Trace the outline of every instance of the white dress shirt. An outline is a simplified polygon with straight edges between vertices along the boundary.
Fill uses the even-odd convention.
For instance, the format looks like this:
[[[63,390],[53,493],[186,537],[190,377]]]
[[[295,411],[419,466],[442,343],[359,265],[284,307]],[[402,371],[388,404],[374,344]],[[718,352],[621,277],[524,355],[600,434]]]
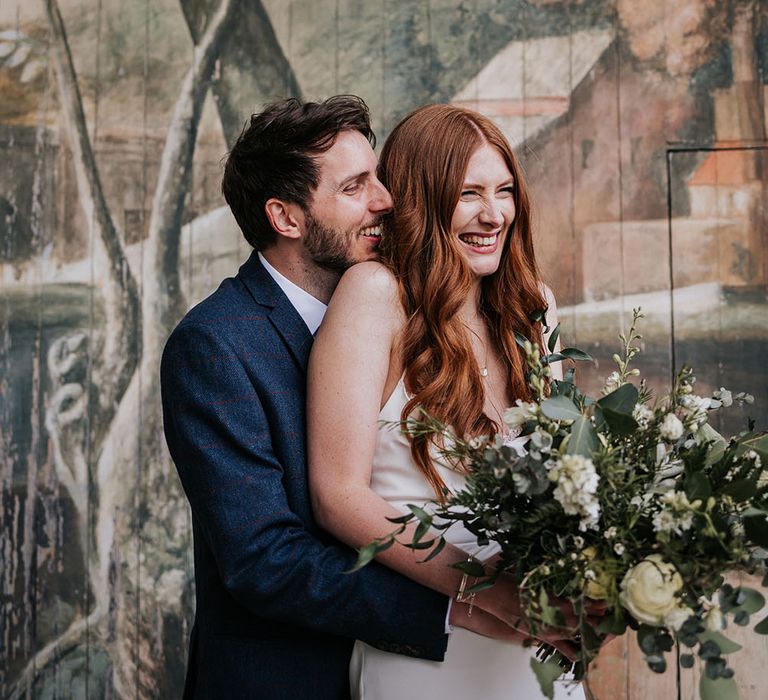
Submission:
[[[259,251],[258,256],[262,264],[270,275],[286,295],[305,323],[310,331],[314,335],[322,321],[328,306],[316,298],[284,276],[269,263]]]

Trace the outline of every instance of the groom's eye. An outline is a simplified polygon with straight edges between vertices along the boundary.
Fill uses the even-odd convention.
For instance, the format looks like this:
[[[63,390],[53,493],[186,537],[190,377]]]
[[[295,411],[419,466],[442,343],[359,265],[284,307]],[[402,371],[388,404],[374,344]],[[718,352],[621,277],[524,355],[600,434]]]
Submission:
[[[343,188],[343,192],[349,194],[353,194],[360,189],[360,182],[354,182],[349,184]]]

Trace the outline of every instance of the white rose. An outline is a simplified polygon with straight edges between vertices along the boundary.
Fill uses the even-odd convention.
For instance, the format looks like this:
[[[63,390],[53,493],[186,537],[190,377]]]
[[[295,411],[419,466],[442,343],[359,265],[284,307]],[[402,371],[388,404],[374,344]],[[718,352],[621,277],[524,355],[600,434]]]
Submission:
[[[664,418],[660,428],[661,437],[668,442],[675,442],[683,435],[684,427],[682,423],[677,416],[672,413],[668,413]]]
[[[525,402],[517,398],[515,407],[507,408],[504,414],[504,423],[511,429],[515,429],[520,427],[530,420],[536,419],[536,404],[529,402]]]
[[[664,561],[660,555],[654,554],[649,556],[628,571],[621,582],[620,602],[639,622],[655,626],[665,625],[665,616],[678,607],[678,600],[675,594],[682,588],[683,582],[681,576],[674,566]]]

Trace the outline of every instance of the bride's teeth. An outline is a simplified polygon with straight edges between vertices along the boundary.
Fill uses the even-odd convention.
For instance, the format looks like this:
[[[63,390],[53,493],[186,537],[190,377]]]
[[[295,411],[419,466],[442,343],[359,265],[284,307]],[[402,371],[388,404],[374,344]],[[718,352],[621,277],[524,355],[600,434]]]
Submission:
[[[465,235],[461,237],[464,242],[471,245],[484,246],[489,246],[493,244],[496,239],[495,235],[490,236],[470,235]]]

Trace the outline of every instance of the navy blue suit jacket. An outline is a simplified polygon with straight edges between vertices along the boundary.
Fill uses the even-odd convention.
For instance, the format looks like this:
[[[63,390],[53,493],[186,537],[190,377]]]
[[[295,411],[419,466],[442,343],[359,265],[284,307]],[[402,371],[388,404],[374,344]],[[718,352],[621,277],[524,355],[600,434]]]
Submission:
[[[197,607],[191,640],[185,694],[187,698],[241,698],[337,700],[349,697],[348,666],[353,640],[359,638],[383,649],[441,661],[447,648],[444,625],[448,599],[375,563],[352,575],[342,573],[353,565],[356,554],[317,528],[312,515],[307,487],[305,423],[305,373],[312,337],[301,317],[253,253],[234,278],[226,279],[212,295],[191,310],[169,337],[160,366],[165,436],[192,509]]]

